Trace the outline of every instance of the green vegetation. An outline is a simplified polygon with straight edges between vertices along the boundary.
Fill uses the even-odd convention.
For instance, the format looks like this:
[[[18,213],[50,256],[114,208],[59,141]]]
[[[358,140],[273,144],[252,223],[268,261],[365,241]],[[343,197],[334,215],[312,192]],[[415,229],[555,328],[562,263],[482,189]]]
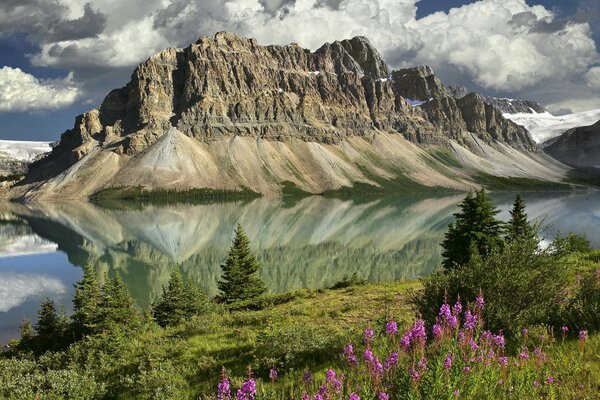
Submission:
[[[571,190],[574,188],[567,182],[562,183],[546,181],[528,178],[512,177],[503,177],[480,173],[474,176],[475,181],[489,189],[502,191],[517,190],[522,192],[526,191],[553,190]]]
[[[487,193],[483,189],[476,193],[469,192],[459,206],[461,210],[454,215],[456,220],[449,225],[449,229],[442,244],[444,261],[443,268],[450,269],[468,263],[474,254],[486,255],[495,248],[502,245],[502,224],[494,218],[500,212],[493,205]]]
[[[419,282],[364,284],[356,274],[326,290],[301,290],[291,293],[264,295],[263,283],[255,279],[259,266],[250,249],[250,242],[239,225],[227,260],[223,265],[221,303],[212,303],[176,270],[150,313],[143,313],[132,303],[119,277],[104,278],[101,285],[89,268],[75,288],[73,315],[69,319],[50,301],[44,301],[35,330],[29,321],[22,325],[22,339],[0,357],[0,399],[230,399],[228,393],[239,399],[276,400],[303,399],[358,400],[466,398],[471,399],[537,398],[592,399],[600,392],[600,251],[589,249],[589,242],[576,235],[561,236],[546,249],[538,248],[537,233],[528,223],[523,203],[517,198],[508,225],[496,220],[494,208],[483,191],[466,197],[451,236],[460,237],[469,257]]]
[[[226,260],[221,266],[223,273],[221,280],[218,283],[218,287],[221,293],[218,299],[222,302],[228,304],[240,301],[245,301],[257,298],[265,293],[267,289],[265,284],[258,275],[260,268],[260,264],[252,252],[250,246],[250,242],[243,228],[238,224],[234,232],[235,236]]]
[[[210,303],[207,295],[200,290],[191,280],[182,278],[179,268],[176,268],[171,275],[168,286],[164,287],[160,299],[152,305],[153,317],[160,326],[171,326],[179,324],[193,316],[203,314],[209,311],[210,307]]]
[[[261,197],[261,194],[246,188],[242,188],[238,190],[215,189],[205,188],[197,188],[180,190],[166,189],[147,189],[138,185],[137,187],[114,187],[101,190],[93,194],[90,198],[94,202],[99,203],[121,201],[158,204],[173,203],[204,203],[208,201],[226,201],[250,199]]]
[[[580,185],[596,187],[600,187],[600,168],[574,168],[569,171],[567,178],[564,181],[568,183],[572,183]]]

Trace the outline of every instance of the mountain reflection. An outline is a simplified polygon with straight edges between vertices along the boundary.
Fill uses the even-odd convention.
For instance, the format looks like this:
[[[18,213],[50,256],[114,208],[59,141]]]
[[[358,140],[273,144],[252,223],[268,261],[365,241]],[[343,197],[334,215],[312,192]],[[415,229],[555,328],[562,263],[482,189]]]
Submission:
[[[302,287],[319,288],[328,286],[356,272],[362,278],[373,282],[409,279],[429,274],[439,266],[441,249],[439,245],[463,195],[443,197],[396,197],[361,201],[336,199],[315,196],[294,200],[261,198],[252,201],[195,205],[148,206],[141,208],[107,208],[84,202],[28,205],[1,204],[0,213],[20,222],[18,226],[1,230],[2,242],[15,242],[18,232],[34,237],[46,246],[53,243],[67,255],[70,263],[77,266],[91,265],[99,275],[120,273],[139,305],[146,306],[158,296],[174,268],[179,265],[185,275],[191,278],[212,296],[217,292],[216,284],[221,273],[220,265],[227,253],[235,226],[238,222],[244,227],[263,266],[261,274],[273,293]],[[529,215],[550,224],[549,237],[556,231],[586,233],[595,246],[600,246],[600,193],[590,192],[525,194]],[[496,204],[503,210],[500,217],[506,221],[514,196],[511,192],[493,195]]]
[[[356,272],[361,278],[376,281],[408,279],[428,274],[436,268],[440,260],[440,241],[460,197],[383,199],[358,202],[320,197],[309,197],[293,202],[278,199],[257,199],[245,204],[241,202],[195,205],[148,206],[142,209],[109,209],[86,203],[63,203],[28,205],[10,205],[10,212],[22,220],[41,238],[57,244],[59,250],[65,252],[72,264],[80,266],[91,265],[101,276],[104,272],[121,274],[138,303],[144,307],[155,299],[177,265],[211,295],[217,294],[216,284],[220,275],[220,264],[224,259],[231,242],[233,229],[238,222],[246,229],[263,267],[261,273],[273,293],[301,287],[326,287]]]

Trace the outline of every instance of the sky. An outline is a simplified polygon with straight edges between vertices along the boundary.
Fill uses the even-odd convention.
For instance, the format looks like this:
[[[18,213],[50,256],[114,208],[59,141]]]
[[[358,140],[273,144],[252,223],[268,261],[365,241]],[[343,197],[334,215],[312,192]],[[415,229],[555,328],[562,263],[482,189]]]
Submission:
[[[168,47],[185,47],[202,36],[225,30],[256,39],[262,44],[287,44],[295,42],[314,51],[324,43],[360,35],[368,37],[392,68],[428,64],[445,84],[462,84],[472,91],[495,96],[536,100],[556,115],[600,108],[600,0],[196,0],[0,0],[0,139],[23,140],[57,140],[61,133],[73,126],[75,116],[98,106],[109,91],[127,83],[135,66],[153,54]]]

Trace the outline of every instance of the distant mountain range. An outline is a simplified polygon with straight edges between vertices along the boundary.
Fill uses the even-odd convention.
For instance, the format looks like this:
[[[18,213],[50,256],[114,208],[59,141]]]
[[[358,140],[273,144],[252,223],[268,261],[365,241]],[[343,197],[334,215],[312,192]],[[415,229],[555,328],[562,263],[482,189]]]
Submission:
[[[466,189],[480,185],[484,176],[528,178],[553,182],[563,180],[569,168],[544,154],[526,129],[504,116],[505,112],[544,111],[537,103],[488,98],[443,85],[427,65],[391,71],[365,37],[325,44],[314,53],[295,44],[284,46],[262,46],[255,41],[221,31],[213,37],[205,37],[185,48],[171,48],[154,55],[136,68],[128,85],[109,93],[100,107],[77,117],[74,128],[63,133],[60,142],[48,156],[32,164],[26,179],[10,191],[9,197],[23,199],[64,198],[84,198],[104,188],[131,186],[168,189],[209,188],[232,190],[243,188],[275,196],[289,189],[311,193],[323,193],[357,186],[381,190],[391,186],[400,191],[415,187]]]
[[[51,151],[51,142],[17,141],[0,140],[0,175],[21,175],[26,173],[30,164]]]

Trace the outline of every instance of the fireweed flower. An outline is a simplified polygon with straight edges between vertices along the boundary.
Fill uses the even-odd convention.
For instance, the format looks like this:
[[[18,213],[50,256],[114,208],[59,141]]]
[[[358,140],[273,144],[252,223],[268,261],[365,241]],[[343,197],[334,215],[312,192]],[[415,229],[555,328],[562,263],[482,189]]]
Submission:
[[[272,383],[275,382],[278,376],[278,373],[275,367],[274,367],[270,369],[269,373],[269,377]]]
[[[561,328],[561,331],[563,339],[564,339],[564,337],[568,334],[569,330],[569,328],[565,325],[564,324]]]
[[[498,356],[498,362],[504,366],[508,366],[508,357],[504,356],[500,356],[499,358]]]
[[[528,329],[525,327],[523,327],[521,331],[523,337],[527,337],[528,335]]]
[[[452,314],[456,316],[458,316],[462,311],[462,305],[458,299],[457,301],[452,308]]]
[[[309,394],[308,393],[304,393],[301,398],[301,400],[311,400],[311,398]]]
[[[434,324],[432,327],[432,332],[434,337],[437,339],[441,338],[443,335],[442,327],[438,324]]]
[[[555,382],[555,381],[554,377],[550,376],[548,376],[546,382],[550,385],[554,384]]]
[[[504,349],[505,345],[505,339],[504,335],[500,335],[502,334],[498,335],[493,335],[492,338],[493,341],[496,346],[501,349]]]
[[[315,394],[314,399],[315,400],[324,400],[323,395],[319,394]]]
[[[519,355],[519,358],[524,360],[528,360],[529,358],[529,356],[528,351],[526,347],[523,347]]]
[[[534,381],[533,384],[534,387],[538,388],[540,387],[540,383],[538,381]]]
[[[534,354],[536,359],[539,361],[544,362],[546,359],[546,355],[539,346],[534,349]]]
[[[389,396],[384,392],[380,392],[378,396],[378,400],[389,400]]]
[[[444,321],[448,320],[452,314],[451,311],[450,305],[446,303],[443,303],[440,308],[439,315]]]
[[[221,380],[218,385],[217,400],[230,400],[231,398],[231,391],[230,384],[229,380],[225,374],[223,373],[222,379]]]
[[[476,314],[472,314],[470,310],[467,309],[464,313],[464,325],[466,329],[470,331],[474,331],[477,327],[479,322],[478,316]]]
[[[579,340],[583,343],[585,343],[586,342],[588,338],[588,334],[587,330],[580,330],[579,335],[578,334]]]
[[[459,396],[460,398],[460,392],[457,388],[453,393],[454,397],[458,398]]]
[[[243,383],[241,388],[237,390],[236,396],[236,400],[254,400],[256,392],[256,384],[253,378],[249,378]]]
[[[372,363],[374,359],[374,357],[373,353],[371,349],[367,348],[364,352],[363,354],[363,358],[365,362],[370,363]]]
[[[384,368],[385,370],[389,370],[394,367],[398,364],[399,354],[396,352],[392,352],[386,359],[384,363]]]
[[[484,298],[482,294],[481,294],[476,297],[475,304],[478,311],[480,311],[484,309],[485,305]]]
[[[466,366],[463,368],[463,372],[465,373],[469,373],[471,370],[470,366]]]
[[[450,351],[446,356],[443,361],[443,368],[445,369],[449,369],[453,366],[452,365],[454,358],[453,354]]]
[[[358,358],[356,357],[352,343],[348,343],[344,348],[343,352],[344,356],[348,362],[348,363],[356,365],[359,363]]]
[[[327,370],[326,375],[326,382],[329,383],[333,383],[337,376],[336,377],[336,372],[332,369],[331,368]]]
[[[372,328],[369,327],[365,329],[363,335],[363,342],[366,344],[370,344],[373,342],[374,338],[374,332]]]
[[[388,335],[394,335],[397,333],[398,329],[397,324],[394,320],[390,320],[386,325],[386,331]]]
[[[355,393],[351,393],[348,398],[348,400],[360,400],[360,399],[359,395]]]
[[[310,371],[308,370],[306,370],[303,377],[303,382],[304,380],[305,384],[310,384],[312,380],[312,375]]]

